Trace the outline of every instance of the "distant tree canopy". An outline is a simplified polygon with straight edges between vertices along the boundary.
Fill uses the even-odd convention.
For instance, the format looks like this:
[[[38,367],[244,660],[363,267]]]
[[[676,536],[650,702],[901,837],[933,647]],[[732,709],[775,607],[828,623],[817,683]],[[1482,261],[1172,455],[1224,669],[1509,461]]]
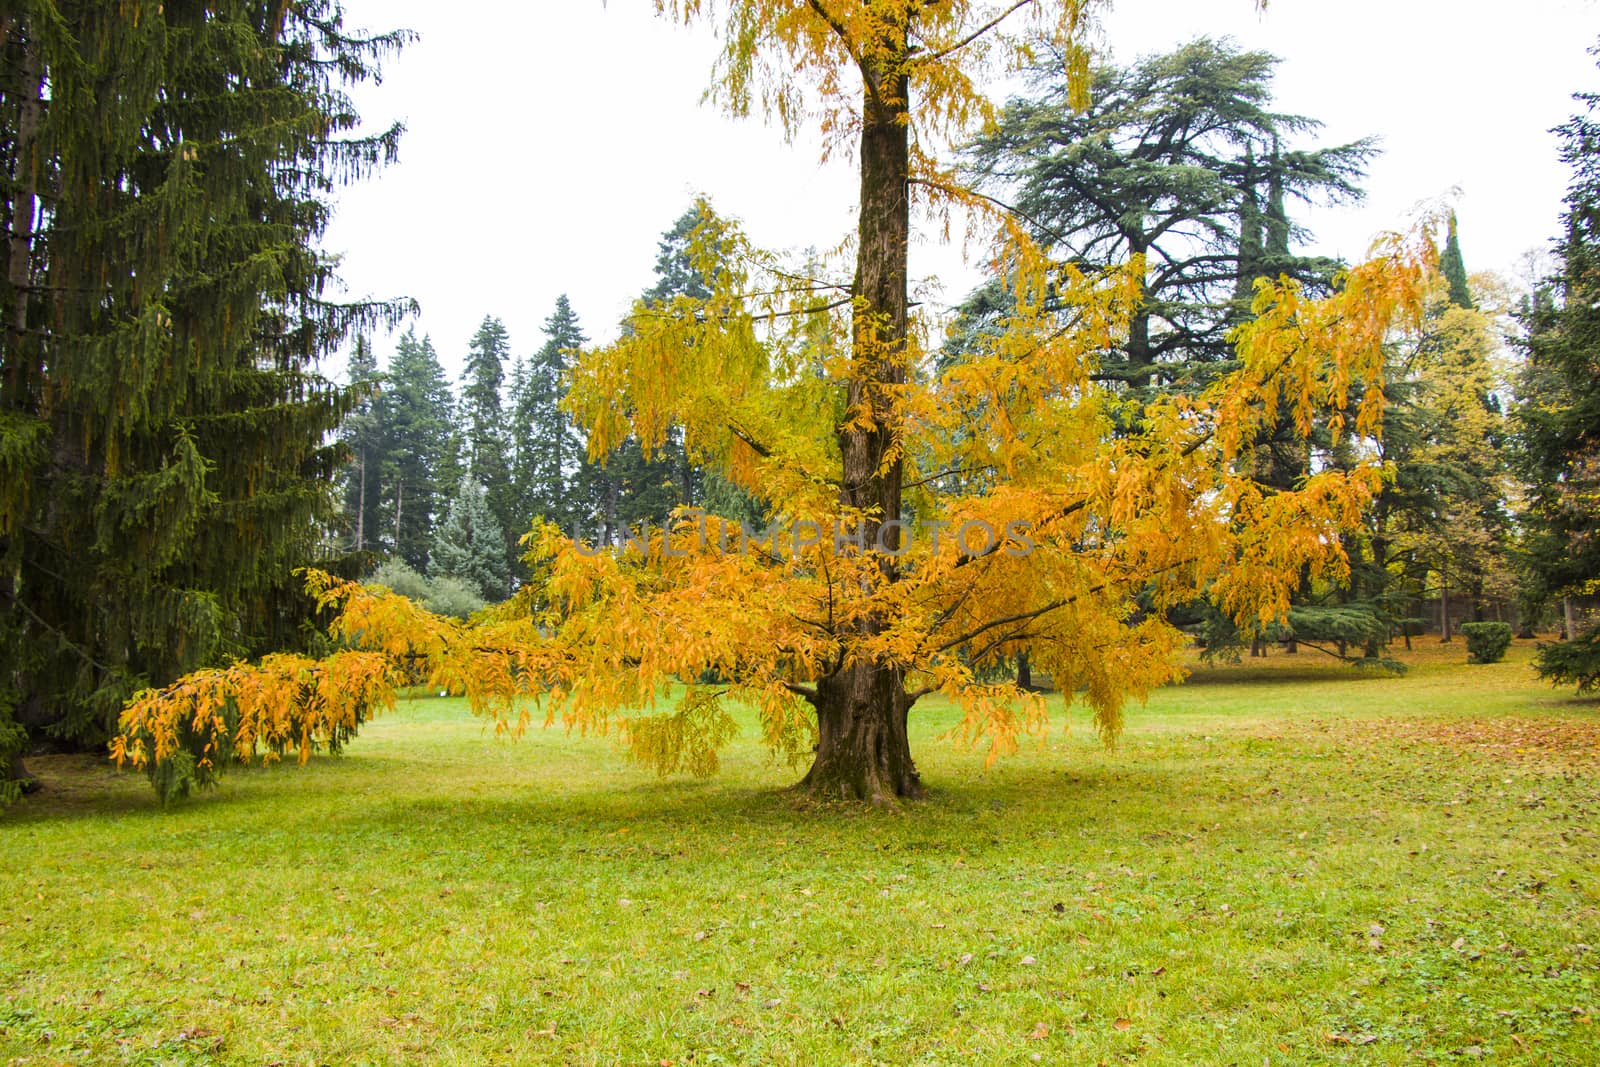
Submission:
[[[331,0],[271,5],[226,0],[145,4],[16,0],[0,16],[0,207],[6,264],[0,286],[0,746],[15,752],[28,738],[78,744],[103,743],[131,693],[197,668],[295,643],[309,605],[290,571],[326,557],[322,534],[333,513],[329,485],[342,453],[328,438],[361,397],[318,377],[314,364],[354,327],[395,321],[399,305],[329,303],[335,261],[319,249],[337,186],[394,159],[400,128],[365,134],[345,90],[377,75],[377,65],[406,35],[352,36]]]
[[[442,521],[448,501],[460,480],[462,461],[456,429],[456,404],[446,374],[431,340],[409,330],[400,339],[385,376],[384,387],[373,409],[381,445],[381,501],[378,512],[384,542],[394,554],[418,571],[424,570],[437,523]]]

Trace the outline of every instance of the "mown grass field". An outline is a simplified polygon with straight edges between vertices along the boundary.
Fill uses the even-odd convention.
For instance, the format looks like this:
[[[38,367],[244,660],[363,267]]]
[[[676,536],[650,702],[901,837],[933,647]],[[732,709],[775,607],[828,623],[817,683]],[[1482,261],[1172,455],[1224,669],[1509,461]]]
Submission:
[[[1135,710],[1118,749],[1100,749],[1080,712],[1047,743],[985,770],[981,755],[934,742],[951,713],[919,705],[914,743],[932,798],[893,812],[802,808],[782,788],[798,775],[744,740],[712,781],[660,780],[625,763],[612,740],[536,732],[518,743],[497,741],[454,700],[418,700],[370,726],[341,759],[230,774],[219,790],[164,813],[143,781],[84,757],[35,760],[48,790],[0,817],[0,1062],[177,1064],[608,1063],[648,1064],[1017,1063],[1257,1064],[1448,1062],[1600,1063],[1600,705],[1537,684],[1521,643],[1503,665],[1467,667],[1461,645],[1420,647],[1405,678],[1365,677],[1308,653],[1206,672]]]

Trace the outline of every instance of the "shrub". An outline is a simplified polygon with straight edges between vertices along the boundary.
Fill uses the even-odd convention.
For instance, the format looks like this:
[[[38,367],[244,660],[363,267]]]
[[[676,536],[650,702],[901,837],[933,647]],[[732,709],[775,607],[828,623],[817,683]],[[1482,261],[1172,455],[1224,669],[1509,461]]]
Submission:
[[[394,592],[418,603],[434,614],[466,618],[486,605],[484,598],[469,584],[457,578],[446,576],[427,578],[402,561],[390,560],[380,565],[367,580],[368,585],[383,585]]]
[[[365,582],[370,585],[381,585],[400,595],[419,603],[424,603],[432,593],[428,580],[420,573],[401,560],[389,560],[381,564]]]
[[[1540,645],[1534,663],[1540,677],[1557,685],[1576,685],[1579,693],[1592,692],[1600,688],[1600,628],[1594,628],[1568,642]]]
[[[1460,631],[1466,639],[1469,662],[1484,664],[1495,663],[1503,658],[1511,642],[1513,630],[1509,623],[1497,622],[1470,622],[1461,624]]]
[[[440,575],[428,580],[430,589],[422,604],[431,612],[438,615],[447,615],[465,619],[486,606],[486,601],[477,588],[460,578],[448,575]]]

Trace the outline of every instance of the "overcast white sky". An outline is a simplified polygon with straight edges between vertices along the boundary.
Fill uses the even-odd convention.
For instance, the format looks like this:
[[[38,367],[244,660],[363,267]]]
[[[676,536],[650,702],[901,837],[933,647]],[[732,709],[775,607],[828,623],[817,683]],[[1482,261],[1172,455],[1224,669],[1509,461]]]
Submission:
[[[374,125],[398,119],[407,126],[399,164],[345,194],[325,245],[345,258],[341,273],[352,295],[413,296],[423,305],[417,332],[430,334],[449,372],[458,374],[468,340],[486,313],[504,319],[518,355],[539,347],[542,324],[559,294],[568,293],[590,337],[609,337],[634,296],[651,283],[657,238],[700,192],[721,212],[741,219],[756,242],[774,248],[832,247],[850,228],[856,184],[846,162],[820,166],[814,146],[785,146],[779,132],[756,121],[733,121],[700,100],[717,46],[708,31],[659,21],[650,0],[538,0],[515,4],[397,0],[345,0],[348,26],[367,29],[410,28],[421,38],[390,64],[382,85],[360,92],[361,112]],[[1526,0],[1518,5],[1471,0],[1274,0],[1262,16],[1250,0],[1120,0],[1104,21],[1104,44],[1119,61],[1164,50],[1206,33],[1279,54],[1278,105],[1325,121],[1326,144],[1377,135],[1384,152],[1369,171],[1367,201],[1360,207],[1304,212],[1320,251],[1356,259],[1376,232],[1402,224],[1417,203],[1456,191],[1468,270],[1516,271],[1519,258],[1555,234],[1566,177],[1549,130],[1574,111],[1573,91],[1600,89],[1600,75],[1587,51],[1600,37],[1600,4],[1593,0]],[[913,271],[941,278],[947,300],[958,300],[977,276],[955,250],[924,243],[914,250]],[[386,359],[393,339],[379,337],[376,348]]]

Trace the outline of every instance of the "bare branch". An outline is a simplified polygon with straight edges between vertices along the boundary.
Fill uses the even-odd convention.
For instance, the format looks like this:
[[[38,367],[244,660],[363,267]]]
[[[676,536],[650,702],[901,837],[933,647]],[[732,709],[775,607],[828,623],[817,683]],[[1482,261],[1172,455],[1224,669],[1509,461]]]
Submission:
[[[914,61],[920,63],[929,63],[939,61],[966,47],[997,27],[1018,10],[1033,4],[1036,0],[1018,0],[1011,7],[957,42],[937,52],[929,53],[916,57]]]

